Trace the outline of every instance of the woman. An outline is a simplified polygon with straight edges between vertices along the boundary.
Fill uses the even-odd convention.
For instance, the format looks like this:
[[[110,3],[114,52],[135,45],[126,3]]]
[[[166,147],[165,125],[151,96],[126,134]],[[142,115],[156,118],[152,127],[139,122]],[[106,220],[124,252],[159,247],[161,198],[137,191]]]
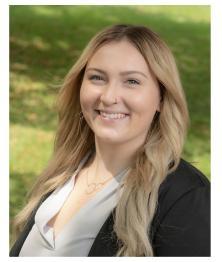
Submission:
[[[16,227],[20,233],[17,240],[11,250],[10,256],[210,256],[209,181],[196,169],[180,158],[188,125],[188,112],[184,94],[172,53],[156,33],[143,26],[116,25],[99,32],[90,42],[79,59],[67,75],[60,93],[58,102],[59,112],[59,122],[55,145],[55,149],[52,159],[32,190],[29,202],[17,216]]]

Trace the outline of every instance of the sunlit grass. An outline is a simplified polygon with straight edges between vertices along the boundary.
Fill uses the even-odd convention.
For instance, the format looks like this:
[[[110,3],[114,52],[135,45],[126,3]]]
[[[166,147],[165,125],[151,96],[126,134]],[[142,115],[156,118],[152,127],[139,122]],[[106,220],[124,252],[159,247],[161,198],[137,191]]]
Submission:
[[[24,171],[27,173],[32,173],[38,175],[46,164],[53,147],[53,142],[54,132],[20,125],[16,125],[12,124],[10,130],[11,128],[10,137],[10,170],[13,174],[13,172],[23,173]]]

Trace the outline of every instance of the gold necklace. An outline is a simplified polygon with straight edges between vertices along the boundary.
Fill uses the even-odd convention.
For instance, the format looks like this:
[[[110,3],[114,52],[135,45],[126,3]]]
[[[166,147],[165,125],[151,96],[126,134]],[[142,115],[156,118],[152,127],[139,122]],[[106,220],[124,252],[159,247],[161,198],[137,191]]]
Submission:
[[[112,178],[115,176],[113,176],[109,177],[109,178],[102,182],[97,183],[95,182],[89,183],[88,180],[88,171],[87,169],[86,179],[87,185],[87,189],[85,189],[85,193],[87,194],[91,194],[100,187],[102,186]],[[119,174],[125,173],[130,167],[128,167],[121,172]]]

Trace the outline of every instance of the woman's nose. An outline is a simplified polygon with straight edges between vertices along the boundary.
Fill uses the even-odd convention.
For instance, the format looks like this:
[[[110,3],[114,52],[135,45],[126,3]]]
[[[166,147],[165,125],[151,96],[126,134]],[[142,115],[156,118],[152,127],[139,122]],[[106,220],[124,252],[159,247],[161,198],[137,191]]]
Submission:
[[[100,100],[103,104],[110,105],[118,103],[119,99],[119,93],[118,86],[115,84],[107,84],[107,85],[104,89],[100,97]]]

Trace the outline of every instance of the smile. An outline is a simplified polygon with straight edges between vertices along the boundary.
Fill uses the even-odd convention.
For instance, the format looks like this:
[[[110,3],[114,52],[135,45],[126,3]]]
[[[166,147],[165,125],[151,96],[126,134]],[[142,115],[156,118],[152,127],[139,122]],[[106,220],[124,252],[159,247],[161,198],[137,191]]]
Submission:
[[[104,111],[96,110],[97,112],[102,118],[107,119],[112,119],[114,120],[119,119],[123,119],[129,116],[130,115],[123,113],[121,113],[117,112],[119,113],[109,112],[109,113]]]

